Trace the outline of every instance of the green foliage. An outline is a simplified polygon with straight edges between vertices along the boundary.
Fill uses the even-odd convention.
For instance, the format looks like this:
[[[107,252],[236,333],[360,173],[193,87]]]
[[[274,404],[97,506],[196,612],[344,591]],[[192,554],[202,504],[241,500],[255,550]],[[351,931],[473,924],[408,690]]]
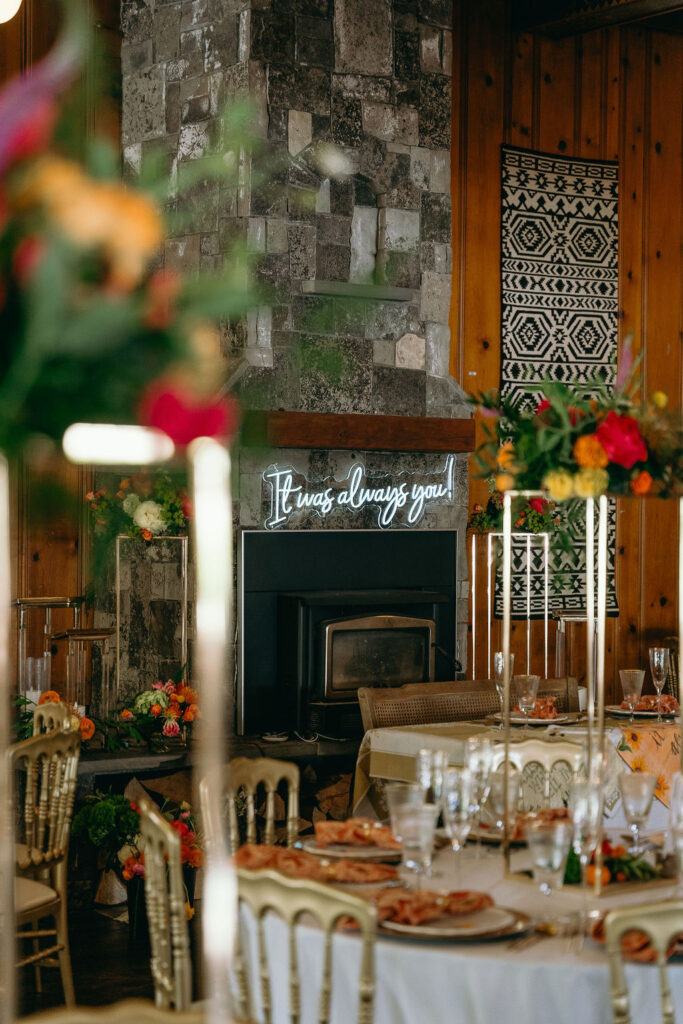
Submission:
[[[139,814],[128,799],[119,794],[97,792],[94,796],[87,797],[84,805],[74,817],[72,825],[72,835],[74,839],[89,842],[106,856],[106,869],[118,867],[117,853],[125,845],[134,846],[139,832]]]

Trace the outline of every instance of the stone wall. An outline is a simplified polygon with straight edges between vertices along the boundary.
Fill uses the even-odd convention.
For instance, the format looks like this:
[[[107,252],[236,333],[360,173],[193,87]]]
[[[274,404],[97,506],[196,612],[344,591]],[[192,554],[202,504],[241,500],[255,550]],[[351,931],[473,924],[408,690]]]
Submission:
[[[258,276],[271,289],[267,304],[253,311],[247,323],[225,328],[226,351],[237,367],[229,383],[250,391],[251,403],[274,408],[448,416],[463,415],[462,394],[448,373],[451,254],[450,163],[451,0],[176,0],[123,0],[123,138],[126,166],[134,172],[149,147],[165,146],[170,163],[202,157],[225,101],[249,95],[255,106],[255,126],[284,165],[265,186],[241,190],[203,189],[192,232],[168,242],[165,261],[188,270],[218,264],[236,236],[244,238],[259,255]]]

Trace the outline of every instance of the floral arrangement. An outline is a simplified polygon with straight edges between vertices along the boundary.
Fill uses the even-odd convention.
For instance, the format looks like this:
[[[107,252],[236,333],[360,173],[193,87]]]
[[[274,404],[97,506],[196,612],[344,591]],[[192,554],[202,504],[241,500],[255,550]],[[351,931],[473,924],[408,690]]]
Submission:
[[[554,502],[537,497],[530,499],[518,498],[513,502],[512,513],[515,531],[537,534],[545,532],[552,534],[561,526],[561,519]],[[503,496],[501,492],[494,490],[484,507],[479,503],[475,503],[468,521],[468,528],[478,533],[502,530],[503,514]],[[495,484],[490,481],[494,488]]]
[[[96,538],[108,542],[121,533],[148,542],[161,535],[181,535],[187,532],[188,520],[191,516],[191,502],[184,487],[177,487],[168,472],[160,471],[153,474],[137,474],[121,479],[116,490],[110,493],[105,487],[86,495]]]
[[[641,403],[633,398],[640,384],[627,342],[613,394],[601,380],[592,382],[579,389],[552,381],[530,388],[542,393],[535,408],[522,408],[492,391],[470,399],[479,406],[489,438],[475,451],[475,459],[486,477],[493,472],[497,491],[545,489],[553,502],[574,498],[594,498],[604,493],[669,496],[683,494],[683,434],[679,417],[667,414],[668,397],[658,390]]]
[[[85,798],[84,804],[74,817],[72,824],[72,836],[77,840],[88,840],[98,851],[104,868],[120,871],[121,860],[118,853],[123,849],[138,849],[139,835],[139,813],[137,807],[123,795],[98,792]]]
[[[142,691],[135,696],[131,706],[124,707],[120,713],[120,721],[124,732],[136,740],[147,742],[154,745],[180,736],[183,729],[190,727],[201,716],[198,693],[184,682],[176,683],[169,680],[165,683],[159,681],[155,682],[150,689]]]
[[[253,151],[246,108],[235,108],[221,116],[220,149],[179,166],[173,180],[158,179],[159,160],[144,160],[134,186],[121,183],[118,152],[102,139],[89,139],[83,154],[80,131],[68,120],[75,105],[62,101],[81,75],[87,28],[83,4],[68,3],[66,27],[53,51],[26,76],[14,79],[0,91],[0,330],[5,341],[0,362],[0,450],[16,456],[36,434],[57,442],[72,421],[138,422],[162,428],[181,446],[200,434],[229,439],[239,422],[234,398],[217,393],[225,371],[216,319],[241,316],[253,302],[245,247],[235,247],[218,268],[185,278],[174,270],[158,267],[167,231],[183,234],[183,200],[199,182],[216,181],[229,188],[236,183],[241,150]]]
[[[645,857],[629,854],[622,845],[614,845],[605,839],[602,844],[602,868],[601,881],[603,886],[613,882],[642,881],[650,880],[658,876],[661,869],[648,861]],[[570,849],[565,874],[565,884],[579,884],[581,880],[581,869],[578,856]],[[596,874],[594,854],[586,869],[586,883],[590,886],[594,885]]]
[[[198,835],[195,821],[190,806],[187,802],[177,804],[167,800],[160,809],[160,813],[178,834],[180,838],[181,863],[184,868],[197,869],[203,865],[203,852]],[[136,846],[122,847],[118,854],[123,880],[128,881],[135,877],[144,877],[144,853]],[[131,802],[131,807],[137,811],[137,806]]]
[[[57,691],[49,690],[41,694],[37,704],[25,697],[17,694],[13,699],[14,718],[13,727],[13,733],[16,741],[28,738],[33,734],[33,716],[36,707],[48,703],[65,703]],[[95,722],[90,718],[84,715],[73,705],[67,704],[71,712],[71,728],[79,731],[83,745],[93,738],[96,730]]]

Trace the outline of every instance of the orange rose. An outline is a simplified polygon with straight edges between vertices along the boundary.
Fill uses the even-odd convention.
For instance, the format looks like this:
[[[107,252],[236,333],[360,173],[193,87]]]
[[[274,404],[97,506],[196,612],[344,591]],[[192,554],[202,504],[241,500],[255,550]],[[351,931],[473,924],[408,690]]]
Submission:
[[[172,719],[177,719],[182,717],[182,709],[175,703],[171,703],[165,710],[163,714],[165,718]]]
[[[150,707],[150,714],[154,717],[158,717],[161,713],[162,709],[161,705],[157,703]]]
[[[153,535],[151,531],[147,529],[143,529],[141,532],[143,540],[149,542],[153,539]]]
[[[573,451],[574,457],[578,465],[583,468],[605,468],[609,460],[606,452],[603,446],[595,434],[587,434],[579,437],[574,444]]]
[[[82,741],[86,741],[91,739],[95,732],[95,726],[92,720],[86,717],[80,718],[78,726]]]
[[[635,495],[643,495],[648,493],[653,483],[653,479],[650,473],[645,470],[641,470],[637,476],[630,481],[630,488]]]
[[[129,709],[123,709],[121,713],[121,717],[123,721],[128,721],[133,720],[134,716],[133,712]]]
[[[196,718],[200,717],[198,705],[194,704],[187,705],[187,707],[183,717],[183,722],[189,723],[193,722]]]
[[[495,484],[496,488],[500,493],[511,489],[514,487],[515,483],[514,477],[508,473],[498,473],[495,478]]]
[[[42,693],[38,701],[38,705],[43,705],[49,703],[60,703],[61,699],[60,695],[54,690],[49,690]]]

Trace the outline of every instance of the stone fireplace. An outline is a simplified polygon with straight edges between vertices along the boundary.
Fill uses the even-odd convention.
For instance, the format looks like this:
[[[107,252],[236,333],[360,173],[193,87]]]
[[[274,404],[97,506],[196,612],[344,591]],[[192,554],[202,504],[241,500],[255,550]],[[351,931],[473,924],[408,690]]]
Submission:
[[[189,230],[167,242],[165,264],[189,270],[220,265],[235,238],[244,239],[258,257],[257,274],[269,290],[268,304],[253,310],[244,322],[223,325],[222,338],[230,368],[227,385],[242,393],[251,409],[404,417],[466,418],[470,415],[462,390],[449,374],[451,266],[450,141],[452,0],[164,0],[122,0],[123,141],[126,172],[134,176],[148,150],[163,148],[170,164],[202,158],[224,102],[249,96],[255,107],[255,129],[277,155],[282,170],[265,185],[253,186],[247,176],[241,189],[202,188],[200,209]],[[327,481],[345,482],[359,465],[365,479],[382,480],[382,487],[399,488],[407,476],[442,475],[448,453],[426,443],[423,450],[381,443],[379,418],[376,443],[367,447],[326,442],[264,450],[242,448],[237,455],[235,520],[239,553],[243,531],[264,530],[271,511],[271,489],[264,473],[271,467],[285,467],[318,489]],[[427,502],[418,524],[394,518],[385,529],[401,532],[444,531],[459,534],[453,595],[456,625],[450,655],[465,664],[467,472],[464,454],[455,454],[451,466],[451,488],[446,500]],[[382,531],[377,502],[358,510],[339,503],[325,517],[312,505],[275,529],[286,531]],[[240,664],[242,636],[238,633],[236,665]],[[244,682],[235,677],[236,695]]]

